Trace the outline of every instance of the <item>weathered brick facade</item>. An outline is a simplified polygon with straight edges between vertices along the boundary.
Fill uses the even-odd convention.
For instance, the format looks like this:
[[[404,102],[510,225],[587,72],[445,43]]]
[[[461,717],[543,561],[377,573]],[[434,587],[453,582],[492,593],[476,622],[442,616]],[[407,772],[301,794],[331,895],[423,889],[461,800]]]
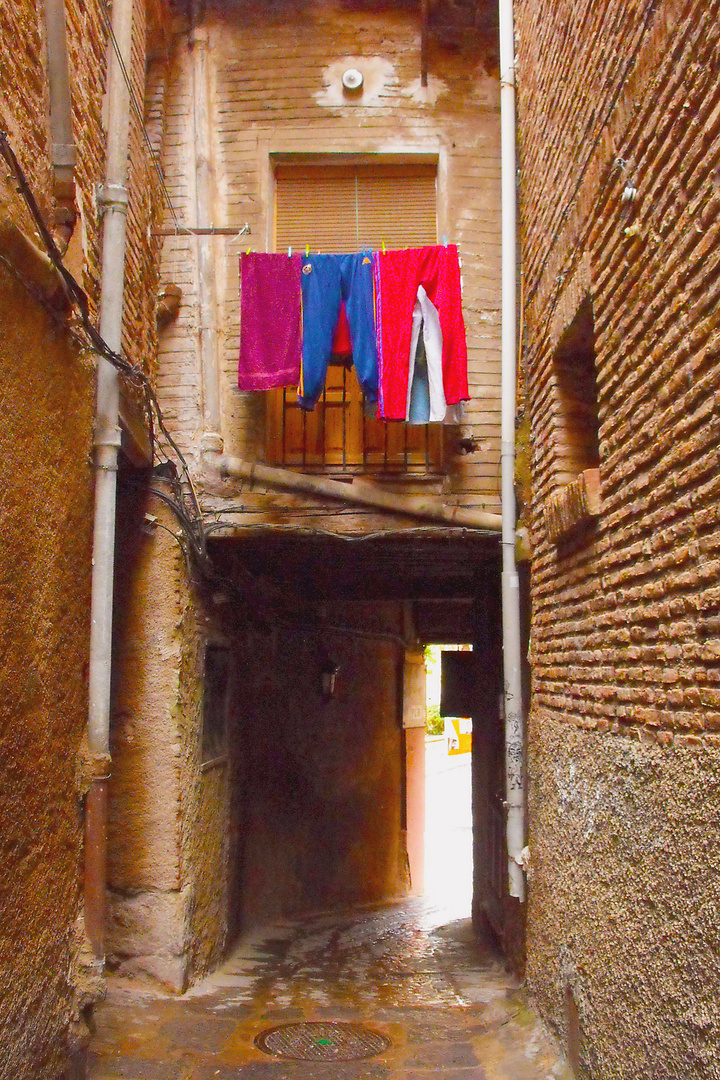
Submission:
[[[81,1050],[85,1031],[81,1011],[97,989],[83,975],[83,933],[79,920],[82,879],[82,739],[87,716],[87,679],[92,522],[92,435],[95,368],[91,357],[17,280],[7,238],[15,227],[39,244],[30,216],[3,166],[0,182],[0,256],[0,295],[0,582],[0,913],[0,978],[2,989],[0,1076],[20,1080],[54,1080],[65,1072],[69,1054]],[[76,150],[75,191],[79,216],[64,262],[87,291],[93,312],[99,299],[100,245],[96,185],[103,180],[105,135],[101,118],[107,58],[105,26],[99,3],[66,0],[66,12],[73,127]],[[53,228],[55,215],[48,112],[48,79],[43,4],[18,0],[0,9],[0,126],[6,131],[47,223]],[[154,339],[155,255],[144,239],[158,207],[157,194],[145,180],[148,162],[136,151],[131,186],[128,303],[130,356],[139,361],[149,359]],[[134,77],[141,101],[145,74],[145,2],[136,3]],[[134,145],[138,142],[139,124],[133,123]]]
[[[720,669],[718,665],[718,426],[716,397],[720,379],[717,297],[720,109],[718,58],[720,4],[672,0],[560,4],[518,0],[516,25],[519,66],[525,372],[533,458],[532,531],[533,548],[532,709],[530,721],[531,850],[528,975],[544,1011],[571,1046],[580,1075],[596,1078],[717,1077],[720,1031],[714,1006],[718,991],[718,817],[720,790]],[[567,490],[558,376],[554,370],[562,337],[589,296],[592,306],[599,420],[599,518],[589,516]],[[559,506],[574,518],[574,528],[552,528]]]
[[[422,489],[440,501],[498,512],[499,502],[499,90],[495,31],[459,34],[460,48],[435,50],[427,89],[420,86],[420,26],[416,4],[368,5],[279,3],[265,6],[246,0],[241,4],[208,3],[199,22],[178,35],[169,88],[164,162],[168,187],[185,225],[250,226],[249,236],[168,237],[163,250],[162,277],[183,287],[183,302],[178,319],[162,336],[158,387],[174,435],[191,458],[199,454],[207,428],[200,340],[209,333],[220,374],[220,431],[226,452],[263,461],[266,453],[266,395],[238,392],[239,291],[238,254],[243,249],[272,250],[274,209],[273,162],[281,155],[357,155],[364,161],[412,161],[422,154],[438,157],[438,236],[458,243],[463,264],[465,318],[468,334],[470,395],[464,431],[449,433],[446,475],[423,478]],[[326,502],[244,487],[241,525],[262,524],[280,516],[285,523],[352,531],[402,527],[405,522],[359,510],[329,515]],[[354,56],[367,64],[374,90],[355,102],[343,100],[339,78]],[[207,505],[222,509],[222,494],[237,505],[237,492],[227,483],[224,491],[210,488]],[[201,290],[200,244],[213,248],[207,259],[213,273]],[[412,490],[412,481],[404,475],[397,482],[401,490]],[[460,435],[469,440],[470,453],[458,452]]]
[[[454,48],[435,47],[427,89],[420,86],[420,25],[417,4],[280,3],[179,4],[164,107],[163,165],[166,182],[181,224],[224,233],[171,235],[172,218],[163,222],[162,279],[183,289],[179,316],[161,332],[157,377],[158,394],[169,427],[190,461],[203,510],[226,517],[225,538],[269,528],[358,534],[413,526],[413,518],[218,480],[201,459],[208,447],[263,461],[266,449],[265,395],[237,391],[239,312],[238,256],[241,249],[272,250],[274,207],[272,168],[277,155],[355,155],[364,162],[438,160],[438,234],[458,243],[462,255],[469,353],[468,454],[453,448],[445,476],[394,477],[394,489],[419,489],[437,501],[497,511],[499,504],[499,93],[496,35],[491,21],[476,32],[460,32]],[[146,971],[177,989],[216,962],[236,925],[276,910],[295,911],[325,899],[378,899],[403,889],[400,813],[401,735],[393,708],[399,645],[362,643],[295,631],[290,614],[269,635],[266,603],[250,589],[247,612],[234,591],[204,596],[189,585],[178,547],[165,534],[135,535],[142,509],[128,503],[122,574],[123,613],[119,622],[110,832],[110,952],[125,972]],[[353,780],[328,741],[296,765],[292,729],[312,731],[321,654],[332,642],[354,692],[316,717],[359,730],[366,719],[391,762],[385,822],[374,821],[365,787],[377,778],[359,768]],[[351,839],[338,828],[325,878],[310,867],[308,822],[275,821],[282,786],[326,767],[331,778],[325,800],[313,793],[306,813],[331,827],[334,783],[359,787],[357,816],[362,852],[366,881],[347,849]],[[225,760],[209,769],[201,761],[203,657],[206,643],[220,639],[232,645],[234,667],[249,666],[232,708],[237,720]],[[366,66],[375,88],[371,96],[347,102],[339,88],[340,76],[353,57]],[[278,746],[239,747],[246,721],[249,731],[277,728]],[[227,542],[226,567],[244,591],[243,553]],[[369,570],[376,596],[398,584],[380,567]],[[242,780],[243,761],[256,755],[262,782]],[[370,604],[360,614],[338,609],[361,630],[371,629]],[[294,619],[325,621],[307,596]],[[270,589],[295,609],[293,588],[277,582]],[[208,381],[219,379],[217,427],[213,419]],[[269,851],[265,833],[277,827],[289,834]],[[153,90],[149,114],[153,141],[160,96]],[[156,796],[143,800],[135,795],[149,780]],[[397,636],[403,609],[391,609],[392,630]],[[318,550],[309,564],[329,558]],[[236,235],[247,221],[250,236]]]

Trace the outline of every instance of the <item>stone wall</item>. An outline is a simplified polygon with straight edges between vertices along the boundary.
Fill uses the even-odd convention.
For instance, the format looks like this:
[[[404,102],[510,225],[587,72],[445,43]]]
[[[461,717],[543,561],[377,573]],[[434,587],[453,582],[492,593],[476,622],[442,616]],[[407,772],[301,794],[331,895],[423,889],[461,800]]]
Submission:
[[[167,508],[137,489],[124,487],[120,504],[119,560],[116,594],[115,660],[116,680],[112,734],[113,777],[110,785],[108,898],[109,914],[107,951],[113,965],[126,974],[142,970],[177,991],[186,986],[191,912],[194,902],[192,857],[187,854],[197,842],[197,805],[203,783],[199,748],[202,693],[200,598],[190,588],[183,552],[170,534],[178,527]],[[143,527],[145,513],[160,522],[159,527]]]
[[[199,342],[204,334],[220,368],[221,432],[227,452],[262,460],[265,450],[265,396],[237,391],[239,323],[238,255],[241,249],[271,250],[274,201],[271,154],[358,154],[368,161],[395,154],[400,160],[427,153],[438,157],[438,234],[458,243],[463,261],[464,309],[468,333],[470,393],[464,437],[478,441],[469,454],[450,452],[447,477],[422,488],[458,504],[498,510],[499,502],[499,149],[497,45],[494,35],[461,34],[459,48],[432,50],[428,88],[420,87],[419,14],[416,4],[268,3],[208,3],[204,21],[179,35],[170,78],[165,164],[168,186],[187,224],[197,221],[197,176],[209,176],[208,222],[221,226],[249,224],[249,236],[216,236],[210,240],[183,235],[165,240],[162,274],[182,286],[185,296],[178,320],[162,337],[159,382],[162,403],[179,443],[192,456],[199,455],[206,424]],[[242,524],[262,523],[270,517],[350,531],[382,527],[388,520],[370,511],[328,515],[310,497],[244,490]],[[343,102],[339,81],[343,66],[355,57],[372,68],[377,89],[358,104]],[[198,262],[200,245],[210,246],[214,280],[213,324],[202,314]],[[210,118],[207,149],[201,147],[191,119],[200,99]],[[212,493],[237,503],[232,484]]]
[[[710,914],[719,900],[717,794],[720,777],[718,651],[717,389],[720,384],[717,307],[720,191],[715,150],[720,130],[717,3],[651,0],[631,6],[611,0],[561,5],[521,0],[517,3],[526,374],[533,460],[533,700],[530,722],[531,780],[528,975],[543,1011],[569,1045],[578,1074],[594,1078],[716,1076],[720,1034],[708,1000],[717,995],[718,935]],[[553,503],[563,501],[567,450],[553,363],[586,298],[591,299],[599,418],[599,516],[582,514],[553,540],[546,529]]]
[[[403,829],[403,745],[400,712],[401,650],[392,642],[363,640],[289,625],[253,627],[227,590],[205,595],[189,582],[181,549],[166,531],[174,522],[161,504],[127,490],[122,501],[122,563],[118,580],[117,683],[110,812],[109,951],[113,965],[126,974],[145,972],[176,991],[214,965],[237,930],[274,917],[403,895],[408,885]],[[203,761],[203,658],[207,643],[227,645],[231,657],[225,746],[219,755]],[[350,604],[333,610],[332,622],[397,634],[402,625],[399,605]],[[321,695],[321,667],[329,657],[340,666],[337,694],[329,701]],[[161,523],[144,531],[140,527],[146,512]]]

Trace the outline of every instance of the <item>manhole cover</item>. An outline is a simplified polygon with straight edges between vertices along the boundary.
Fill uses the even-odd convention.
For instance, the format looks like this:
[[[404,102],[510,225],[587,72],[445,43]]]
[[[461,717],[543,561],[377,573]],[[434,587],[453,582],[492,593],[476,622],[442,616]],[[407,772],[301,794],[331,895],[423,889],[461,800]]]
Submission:
[[[255,1040],[256,1045],[267,1054],[286,1059],[335,1061],[344,1060],[361,1060],[380,1054],[389,1047],[390,1041],[383,1035],[358,1025],[339,1023],[308,1022],[285,1025],[262,1032]]]

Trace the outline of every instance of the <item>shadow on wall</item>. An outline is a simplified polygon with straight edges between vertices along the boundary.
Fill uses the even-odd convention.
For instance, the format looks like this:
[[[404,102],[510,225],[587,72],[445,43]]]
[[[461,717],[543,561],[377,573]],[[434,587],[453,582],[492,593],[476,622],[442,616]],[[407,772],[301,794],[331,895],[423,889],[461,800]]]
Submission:
[[[264,637],[250,631],[243,634],[238,651],[240,697],[234,703],[236,737],[231,752],[233,767],[233,832],[236,850],[231,857],[231,917],[236,929],[271,918],[406,895],[408,884],[403,832],[403,749],[399,692],[402,659],[395,644],[335,636],[287,631]],[[329,655],[339,668],[333,697],[323,693],[323,666]]]

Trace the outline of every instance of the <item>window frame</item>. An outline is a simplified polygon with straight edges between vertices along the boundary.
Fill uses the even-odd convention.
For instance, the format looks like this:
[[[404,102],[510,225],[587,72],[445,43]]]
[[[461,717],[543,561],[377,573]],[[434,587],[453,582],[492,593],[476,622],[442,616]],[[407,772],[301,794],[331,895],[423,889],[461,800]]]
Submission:
[[[368,418],[353,369],[342,374],[343,393],[330,374],[320,403],[311,415],[297,409],[298,416],[292,416],[296,408],[294,388],[266,392],[266,458],[270,464],[299,468],[304,471],[345,475],[368,474],[436,478],[445,473],[445,439],[442,425],[407,425],[402,422],[390,424]],[[422,154],[405,155],[321,154],[270,154],[272,211],[268,250],[287,250],[287,246],[278,244],[278,181],[294,172],[318,175],[357,171],[367,175],[432,176],[434,180],[434,230],[433,243],[437,243],[439,227],[439,154]],[[327,410],[339,405],[342,412],[343,446],[328,449]],[[303,428],[301,452],[288,446],[288,415],[293,424],[301,423]],[[343,367],[331,364],[332,374],[337,376]],[[353,434],[349,443],[348,432]]]

